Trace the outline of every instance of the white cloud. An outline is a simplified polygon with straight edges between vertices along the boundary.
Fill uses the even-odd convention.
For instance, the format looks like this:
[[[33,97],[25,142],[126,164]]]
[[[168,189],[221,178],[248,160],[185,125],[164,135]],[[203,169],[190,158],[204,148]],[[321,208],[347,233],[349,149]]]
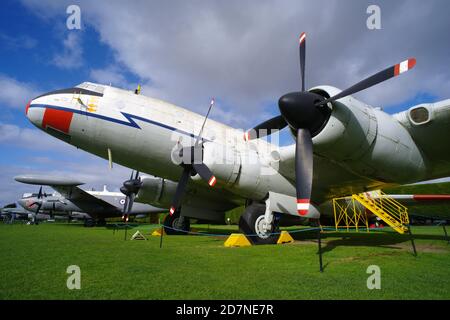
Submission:
[[[0,74],[0,107],[4,106],[13,108],[22,109],[24,110],[27,102],[33,98],[38,95],[39,91],[33,84],[21,82],[13,78]]]
[[[12,145],[19,146],[22,148],[34,150],[56,150],[66,152],[75,151],[75,148],[37,129],[23,128],[18,126],[14,124],[2,123],[0,121],[0,143],[6,145]]]
[[[327,1],[267,1],[249,2],[233,1],[185,2],[169,3],[144,1],[132,7],[122,1],[94,2],[82,1],[80,5],[88,22],[100,33],[101,39],[113,49],[117,60],[143,79],[148,79],[152,86],[151,94],[197,111],[203,110],[203,101],[210,96],[220,97],[231,109],[227,111],[238,115],[243,111],[255,113],[262,112],[261,107],[272,103],[274,110],[280,95],[300,88],[298,60],[297,36],[302,30],[308,33],[306,78],[308,87],[320,84],[331,84],[343,89],[374,73],[413,55],[418,59],[417,67],[405,75],[360,93],[356,96],[374,105],[394,104],[411,99],[419,92],[429,92],[440,97],[450,96],[449,75],[442,66],[448,65],[450,44],[442,39],[442,30],[450,29],[450,23],[442,8],[448,6],[445,1],[380,2],[383,30],[373,31],[366,29],[366,9],[371,1],[351,1],[347,2]]]
[[[307,31],[307,88],[324,83],[344,89],[370,75],[413,55],[419,60],[416,68],[404,75],[357,94],[357,98],[376,106],[392,105],[412,99],[417,94],[425,92],[444,98],[450,96],[450,76],[443,67],[450,63],[450,43],[442,40],[444,30],[450,29],[450,21],[442,8],[449,6],[445,0],[396,2],[390,1],[378,1],[382,15],[382,29],[373,31],[366,28],[367,8],[372,3],[368,0],[342,1],[325,0],[311,1],[292,0],[247,2],[237,1],[173,1],[169,3],[154,1],[137,1],[132,7],[124,1],[80,1],[83,23],[92,27],[100,34],[101,40],[113,50],[116,61],[147,83],[143,92],[199,112],[204,111],[204,102],[212,95],[222,100],[228,107],[224,119],[240,118],[243,111],[254,116],[241,119],[244,126],[257,124],[263,112],[277,113],[277,100],[282,94],[300,89],[297,37],[301,31]],[[55,2],[50,0],[36,1],[23,0],[29,8],[48,17],[59,17],[70,1]],[[105,70],[94,70],[91,75],[107,82],[123,82],[120,74],[110,67]]]
[[[112,86],[124,88],[130,88],[134,86],[128,82],[125,77],[120,71],[118,67],[114,66],[110,66],[103,69],[92,69],[90,72],[90,77],[93,82],[97,82],[103,84],[111,84]]]
[[[449,6],[445,0],[425,1],[378,1],[382,15],[382,29],[373,31],[366,28],[368,0],[340,1],[303,1],[293,0],[245,2],[239,1],[173,1],[169,3],[154,1],[137,1],[132,7],[124,1],[80,1],[83,22],[98,30],[102,41],[111,47],[118,61],[141,78],[149,80],[153,88],[151,92],[159,97],[199,111],[205,98],[213,95],[222,99],[234,110],[259,110],[262,105],[273,104],[275,109],[278,96],[300,87],[296,38],[302,30],[307,32],[307,85],[330,84],[342,88],[348,87],[362,78],[411,56],[418,58],[417,68],[401,77],[363,92],[357,96],[375,105],[393,104],[410,99],[417,93],[426,91],[441,97],[450,96],[449,76],[442,66],[448,65],[450,43],[442,40],[444,30],[450,29],[450,22],[444,9]],[[23,1],[26,5],[41,16],[61,16],[70,1]]]
[[[63,41],[63,49],[61,53],[55,54],[53,58],[52,63],[58,67],[64,69],[73,69],[81,67],[83,64],[83,46],[81,38],[81,31],[70,31],[67,36]]]
[[[0,41],[5,49],[17,50],[20,49],[31,49],[35,47],[39,43],[36,39],[31,37],[27,35],[17,35],[11,36],[7,34],[3,33],[0,33]]]

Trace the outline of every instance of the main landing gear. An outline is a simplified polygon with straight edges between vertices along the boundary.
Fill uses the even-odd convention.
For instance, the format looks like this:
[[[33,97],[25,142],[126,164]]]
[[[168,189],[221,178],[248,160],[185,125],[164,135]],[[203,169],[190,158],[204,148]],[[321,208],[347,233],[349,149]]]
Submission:
[[[239,227],[242,232],[246,235],[253,244],[275,244],[278,239],[278,234],[272,234],[278,232],[278,225],[277,221],[273,221],[272,223],[268,224],[266,223],[265,216],[266,207],[264,204],[254,203],[248,206],[247,206],[239,221]]]
[[[106,226],[106,220],[104,218],[96,219],[98,220],[88,218],[84,220],[84,227],[93,227],[97,226],[99,227]]]
[[[190,219],[186,217],[180,215],[180,208],[173,213],[173,215],[168,214],[165,218],[164,221],[164,229],[166,234],[169,235],[186,235],[190,230]]]

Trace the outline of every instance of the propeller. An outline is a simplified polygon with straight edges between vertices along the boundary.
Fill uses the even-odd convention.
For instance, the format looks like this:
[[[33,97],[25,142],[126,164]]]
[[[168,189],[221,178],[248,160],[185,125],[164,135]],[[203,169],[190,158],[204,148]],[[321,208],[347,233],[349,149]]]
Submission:
[[[178,182],[175,194],[172,200],[172,203],[169,212],[172,216],[178,209],[186,189],[187,184],[190,176],[197,174],[212,187],[216,184],[217,180],[209,168],[203,162],[203,142],[202,138],[203,130],[212,108],[215,103],[213,98],[210,103],[208,111],[205,117],[200,131],[196,139],[194,146],[186,147],[181,148],[179,152],[180,159],[182,159],[180,166],[183,166],[183,172]]]
[[[41,186],[38,193],[37,198],[38,199],[29,205],[30,208],[35,205],[37,205],[37,208],[33,216],[33,223],[35,223],[37,219],[37,215],[39,212],[43,204],[43,199],[42,201],[43,196],[47,198],[47,194],[44,193],[43,195],[42,190],[42,186]]]
[[[120,189],[121,192],[126,196],[124,206],[122,211],[123,213],[122,219],[126,222],[128,222],[129,216],[133,206],[135,198],[140,189],[142,185],[141,177],[139,175],[139,171],[136,172],[134,176],[134,169],[131,173],[130,179],[125,181]]]
[[[373,75],[342,91],[334,96],[327,99],[317,93],[305,91],[305,67],[306,45],[306,35],[303,31],[299,38],[299,50],[301,85],[302,91],[298,92],[291,92],[280,97],[278,103],[280,115],[266,121],[258,125],[244,134],[244,140],[248,141],[268,135],[270,131],[275,129],[280,130],[287,126],[295,133],[296,137],[295,169],[296,185],[297,207],[298,214],[303,216],[307,214],[309,209],[312,185],[313,171],[313,148],[312,137],[322,129],[331,114],[331,110],[325,106],[328,103],[369,88],[377,84],[399,75],[409,70],[415,66],[416,60],[411,58],[390,67]]]

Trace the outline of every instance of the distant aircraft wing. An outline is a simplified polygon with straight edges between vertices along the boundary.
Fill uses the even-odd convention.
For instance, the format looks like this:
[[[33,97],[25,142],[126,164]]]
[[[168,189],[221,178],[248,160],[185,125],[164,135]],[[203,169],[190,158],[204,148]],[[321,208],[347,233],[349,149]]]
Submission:
[[[411,205],[417,206],[418,205],[425,205],[423,206],[432,205],[450,205],[450,195],[446,195],[440,194],[436,195],[428,194],[407,194],[409,195],[401,194],[389,194],[389,196],[399,202],[406,206]]]
[[[114,211],[119,209],[117,207],[103,200],[92,195],[78,187],[80,185],[84,184],[84,183],[74,179],[70,178],[50,176],[36,175],[21,175],[14,178],[16,181],[28,184],[37,185],[46,185],[51,187],[61,194],[65,198],[76,203],[82,202],[89,203],[93,206],[101,207],[104,209]]]

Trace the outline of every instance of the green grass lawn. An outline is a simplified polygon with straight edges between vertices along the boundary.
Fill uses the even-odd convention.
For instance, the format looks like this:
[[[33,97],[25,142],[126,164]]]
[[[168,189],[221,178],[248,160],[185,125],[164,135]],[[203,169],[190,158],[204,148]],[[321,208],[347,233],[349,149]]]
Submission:
[[[106,228],[85,228],[79,225],[55,224],[46,223],[37,226],[21,225],[0,225],[0,299],[450,299],[450,247],[443,239],[442,227],[413,227],[419,255],[416,259],[412,254],[408,236],[402,236],[390,231],[363,233],[327,233],[323,242],[325,272],[320,274],[318,265],[317,244],[312,233],[296,233],[296,242],[292,244],[235,248],[223,247],[224,238],[204,236],[164,236],[163,249],[159,249],[159,237],[149,237],[149,241],[124,241],[124,231],[115,232]],[[66,268],[70,265],[78,265],[81,269],[81,290],[68,290],[66,286],[67,277]],[[369,265],[378,265],[381,269],[381,290],[369,290],[366,285],[367,277],[366,269]],[[211,227],[210,232],[216,233],[230,232],[237,228],[232,226]],[[136,228],[148,234],[155,226],[143,225]],[[195,227],[206,232],[207,226],[203,225]]]

